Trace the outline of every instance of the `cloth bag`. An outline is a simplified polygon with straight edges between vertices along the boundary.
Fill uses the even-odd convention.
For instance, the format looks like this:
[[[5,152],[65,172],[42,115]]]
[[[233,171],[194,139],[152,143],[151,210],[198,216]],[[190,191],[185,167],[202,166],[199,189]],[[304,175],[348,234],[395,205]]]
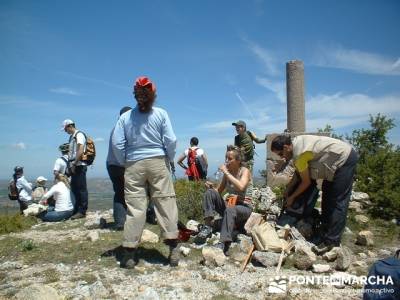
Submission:
[[[267,222],[265,222],[258,225],[253,226],[253,228],[251,232],[256,249],[260,251],[270,251],[274,252],[279,253],[284,250],[288,247],[288,242],[282,239],[280,239],[273,225]]]

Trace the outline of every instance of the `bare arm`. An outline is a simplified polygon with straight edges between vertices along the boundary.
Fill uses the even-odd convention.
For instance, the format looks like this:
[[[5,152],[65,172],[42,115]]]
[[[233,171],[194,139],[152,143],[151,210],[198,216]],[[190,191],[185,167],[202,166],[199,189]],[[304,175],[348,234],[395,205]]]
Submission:
[[[224,175],[224,179],[225,179],[231,182],[237,190],[241,192],[245,191],[250,181],[251,177],[250,171],[246,168],[244,168],[244,170],[240,178],[238,179],[233,176],[227,169],[225,165],[224,165],[220,168]]]
[[[253,141],[257,143],[265,143],[266,139],[267,138],[262,139],[258,138],[257,137],[253,132],[250,132],[250,135]]]
[[[308,168],[302,172],[299,173],[301,180],[300,184],[297,187],[289,196],[288,194],[287,200],[286,207],[290,207],[298,196],[302,194],[311,184],[311,180],[309,172],[309,170]]]
[[[178,158],[177,163],[178,165],[182,167],[182,168],[186,170],[187,168],[187,167],[183,162],[183,160],[187,157],[185,156],[187,155],[183,154]]]

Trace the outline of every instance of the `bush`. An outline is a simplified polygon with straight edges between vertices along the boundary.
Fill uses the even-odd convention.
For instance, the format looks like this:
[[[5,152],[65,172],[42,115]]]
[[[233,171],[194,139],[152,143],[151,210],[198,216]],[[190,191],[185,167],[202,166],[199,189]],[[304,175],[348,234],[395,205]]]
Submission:
[[[184,179],[180,179],[175,182],[175,190],[177,199],[177,203],[179,214],[179,220],[184,223],[191,219],[199,221],[203,221],[203,216],[202,201],[205,190],[204,182],[196,182],[188,181]]]
[[[0,234],[4,234],[6,233],[22,231],[29,228],[33,225],[37,223],[37,219],[34,217],[25,217],[22,215],[18,213],[19,214],[11,215],[0,215]]]

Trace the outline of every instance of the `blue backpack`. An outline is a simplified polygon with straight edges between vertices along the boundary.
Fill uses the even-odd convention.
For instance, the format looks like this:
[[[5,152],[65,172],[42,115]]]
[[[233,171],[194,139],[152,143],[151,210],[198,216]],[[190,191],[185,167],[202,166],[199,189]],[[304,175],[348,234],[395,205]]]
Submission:
[[[374,263],[369,272],[368,277],[373,276],[386,277],[390,276],[394,284],[387,284],[379,282],[374,284],[367,282],[364,288],[363,296],[363,300],[396,300],[400,299],[400,260],[399,258],[400,250],[397,250],[395,257],[391,257],[384,259],[379,260]]]

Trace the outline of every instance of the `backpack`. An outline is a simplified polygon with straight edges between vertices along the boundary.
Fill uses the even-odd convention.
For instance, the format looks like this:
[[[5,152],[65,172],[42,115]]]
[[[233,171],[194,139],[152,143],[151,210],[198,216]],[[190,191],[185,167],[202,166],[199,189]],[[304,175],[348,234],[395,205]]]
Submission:
[[[193,149],[189,148],[188,151],[188,157],[187,161],[188,167],[186,170],[185,174],[190,177],[191,177],[195,180],[205,179],[207,175],[205,171],[203,169],[199,159],[197,156],[197,150],[198,148]]]
[[[393,300],[400,299],[400,260],[399,258],[400,250],[397,250],[396,255],[388,258],[379,260],[374,263],[371,268],[368,274],[368,279],[371,276],[379,276],[380,279],[384,276],[384,282],[378,280],[378,277],[369,280],[364,287],[363,300]],[[391,277],[392,284],[386,281],[389,276]]]
[[[16,182],[13,178],[9,183],[8,188],[8,195],[9,199],[13,201],[18,200],[19,200],[19,194],[20,190],[18,190],[16,186]]]
[[[66,167],[63,175],[67,175],[65,176],[69,177],[71,176],[70,167],[70,161],[66,159],[66,158],[62,156],[63,157],[59,157],[66,163]]]
[[[77,131],[77,132],[74,137],[75,141],[77,133],[81,132],[85,137],[86,141],[86,146],[83,153],[81,161],[87,164],[88,165],[92,165],[94,161],[96,154],[95,146],[94,142],[92,138],[87,136],[86,135],[85,133],[81,131]]]

